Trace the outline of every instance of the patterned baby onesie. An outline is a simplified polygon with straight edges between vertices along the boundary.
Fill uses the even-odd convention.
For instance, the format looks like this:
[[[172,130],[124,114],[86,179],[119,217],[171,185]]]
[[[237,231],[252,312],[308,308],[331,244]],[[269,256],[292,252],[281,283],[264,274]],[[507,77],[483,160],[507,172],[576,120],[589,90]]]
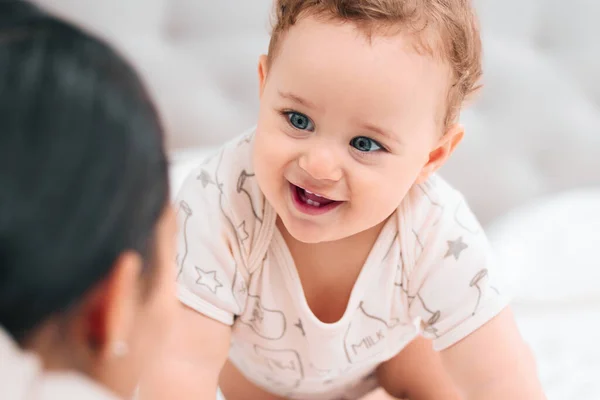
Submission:
[[[486,237],[461,195],[436,175],[423,185],[415,185],[383,228],[354,286],[344,315],[336,323],[322,323],[311,311],[305,298],[294,262],[283,238],[276,226],[276,213],[264,198],[253,175],[252,157],[253,135],[249,134],[228,143],[189,175],[177,197],[178,215],[180,226],[177,274],[179,297],[184,304],[211,318],[232,326],[231,362],[252,382],[274,394],[296,399],[357,399],[378,385],[373,373],[377,365],[393,357],[419,334],[432,339],[436,350],[443,350],[463,339],[502,311],[509,303],[494,284],[491,253]]]

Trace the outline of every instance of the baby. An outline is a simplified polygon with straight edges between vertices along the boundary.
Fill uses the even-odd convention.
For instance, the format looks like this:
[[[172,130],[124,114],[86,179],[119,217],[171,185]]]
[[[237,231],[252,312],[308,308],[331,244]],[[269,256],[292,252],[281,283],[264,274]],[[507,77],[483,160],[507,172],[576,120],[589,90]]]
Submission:
[[[179,297],[184,306],[170,353],[150,375],[141,392],[158,398],[213,399],[218,383],[226,399],[359,399],[381,386],[395,398],[426,399],[544,399],[532,356],[519,334],[506,299],[493,281],[493,264],[487,239],[461,194],[435,174],[459,145],[465,131],[457,121],[463,100],[474,91],[481,74],[480,36],[469,0],[278,0],[275,5],[275,22],[268,54],[259,59],[260,107],[256,129],[227,144],[188,177],[178,197],[180,229],[178,263]],[[437,354],[418,336],[430,339]]]

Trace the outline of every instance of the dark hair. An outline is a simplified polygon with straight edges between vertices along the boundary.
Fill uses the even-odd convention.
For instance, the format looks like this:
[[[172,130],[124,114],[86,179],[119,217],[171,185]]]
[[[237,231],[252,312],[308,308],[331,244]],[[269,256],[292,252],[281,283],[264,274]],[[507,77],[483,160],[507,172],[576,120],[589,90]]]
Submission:
[[[146,262],[151,255],[153,235],[157,222],[169,200],[168,167],[163,142],[163,132],[154,106],[132,67],[103,42],[21,1],[0,1],[0,324],[17,340],[23,339],[50,316],[59,314],[75,303],[91,288],[107,276],[119,255],[126,250],[138,251]]]

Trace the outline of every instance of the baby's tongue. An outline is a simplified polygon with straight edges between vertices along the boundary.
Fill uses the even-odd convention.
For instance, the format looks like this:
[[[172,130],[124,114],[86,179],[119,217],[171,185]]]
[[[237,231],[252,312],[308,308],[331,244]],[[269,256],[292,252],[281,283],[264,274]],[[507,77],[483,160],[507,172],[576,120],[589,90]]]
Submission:
[[[318,203],[323,206],[334,202],[335,201],[326,198],[315,195],[316,194],[309,193],[305,191],[305,193],[304,193],[306,198]]]

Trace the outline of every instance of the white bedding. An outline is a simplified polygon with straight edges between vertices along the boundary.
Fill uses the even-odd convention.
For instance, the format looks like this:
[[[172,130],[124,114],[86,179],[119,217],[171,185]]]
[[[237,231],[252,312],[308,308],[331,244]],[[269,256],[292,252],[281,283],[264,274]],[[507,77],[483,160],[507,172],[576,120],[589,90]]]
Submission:
[[[498,255],[507,279],[507,286],[514,297],[514,307],[522,333],[533,349],[537,357],[541,377],[550,400],[596,400],[600,399],[600,321],[600,291],[597,286],[600,281],[600,260],[598,253],[600,242],[600,188],[587,188],[557,194],[537,199],[512,210],[496,220],[488,229],[488,233]]]
[[[521,332],[532,348],[537,358],[540,375],[549,400],[600,400],[600,347],[598,343],[599,336],[600,304],[591,304],[584,308],[578,307],[563,307],[559,305],[545,309],[520,309],[516,306],[516,313]]]

